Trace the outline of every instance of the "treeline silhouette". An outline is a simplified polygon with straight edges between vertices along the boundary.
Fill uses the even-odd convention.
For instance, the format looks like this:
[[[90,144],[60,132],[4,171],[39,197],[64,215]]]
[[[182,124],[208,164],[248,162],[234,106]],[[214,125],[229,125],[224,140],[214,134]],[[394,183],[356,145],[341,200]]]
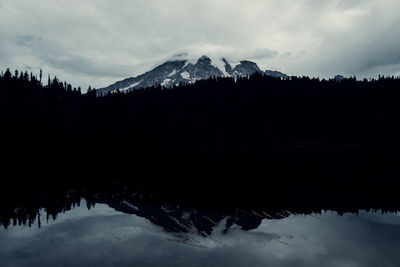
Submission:
[[[77,188],[70,187],[59,188],[53,187],[52,190],[40,188],[31,188],[15,192],[7,198],[0,196],[0,223],[6,230],[9,226],[24,225],[38,227],[45,225],[51,220],[55,221],[59,214],[65,213],[82,205],[82,199],[89,210],[97,204],[106,204],[115,210],[145,218],[152,223],[160,226],[169,232],[186,232],[192,228],[198,235],[206,236],[211,234],[216,224],[227,218],[225,232],[234,224],[239,226],[246,230],[256,229],[261,223],[263,219],[281,219],[294,215],[321,214],[325,211],[334,211],[340,216],[346,213],[358,214],[362,210],[370,212],[382,213],[398,212],[398,208],[391,206],[374,206],[374,202],[364,198],[364,203],[348,203],[341,205],[326,199],[321,199],[322,202],[313,202],[306,206],[283,199],[277,203],[260,207],[236,205],[238,206],[221,205],[217,202],[210,206],[193,206],[193,203],[168,199],[160,195],[151,188],[147,188],[124,179],[114,179],[112,180],[99,180],[95,183]],[[297,194],[301,197],[301,191]]]
[[[212,78],[168,89],[157,86],[124,93],[118,92],[100,96],[91,88],[83,95],[80,89],[54,78],[43,82],[41,76],[7,71],[0,75],[0,153],[2,169],[2,193],[6,196],[20,191],[20,187],[53,190],[64,188],[78,188],[105,179],[125,178],[157,189],[158,194],[172,201],[178,200],[202,206],[263,206],[297,205],[307,207],[318,201],[334,206],[365,206],[366,200],[373,207],[398,207],[399,199],[397,191],[399,173],[400,95],[400,78],[382,76],[378,79],[358,81],[354,78],[323,80],[306,77],[293,77],[281,79],[255,74],[247,78]]]

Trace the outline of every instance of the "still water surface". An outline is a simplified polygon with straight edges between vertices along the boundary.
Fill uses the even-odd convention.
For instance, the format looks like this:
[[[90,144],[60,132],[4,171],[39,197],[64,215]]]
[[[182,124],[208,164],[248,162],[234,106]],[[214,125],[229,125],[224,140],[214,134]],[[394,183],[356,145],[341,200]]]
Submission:
[[[348,213],[340,216],[333,212],[325,212],[321,214],[301,215],[293,215],[283,219],[263,220],[260,226],[256,229],[246,231],[235,224],[226,231],[226,220],[217,222],[210,235],[199,235],[194,226],[186,232],[169,232],[145,218],[120,212],[104,204],[98,204],[89,211],[82,202],[81,206],[60,215],[56,220],[42,221],[40,229],[37,223],[31,227],[18,225],[0,229],[0,266],[9,266],[400,266],[400,213],[386,213],[361,212],[357,215]]]

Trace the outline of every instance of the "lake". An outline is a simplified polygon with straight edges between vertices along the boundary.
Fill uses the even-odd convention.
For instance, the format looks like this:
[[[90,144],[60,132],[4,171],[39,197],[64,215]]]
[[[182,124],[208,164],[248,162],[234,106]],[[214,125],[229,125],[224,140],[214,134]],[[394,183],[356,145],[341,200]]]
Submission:
[[[260,218],[254,221],[258,213],[250,211],[250,216],[244,216],[245,211],[238,211],[237,216],[211,215],[193,209],[180,211],[178,206],[174,207],[163,206],[158,209],[133,204],[125,201],[117,208],[99,202],[88,210],[85,200],[81,200],[80,205],[59,214],[55,220],[50,217],[47,222],[45,210],[40,210],[40,227],[37,219],[30,225],[12,225],[0,228],[0,265],[4,267],[11,266],[400,266],[400,213],[388,213],[365,211],[340,215],[332,211],[326,211],[304,215],[290,213],[279,218]]]

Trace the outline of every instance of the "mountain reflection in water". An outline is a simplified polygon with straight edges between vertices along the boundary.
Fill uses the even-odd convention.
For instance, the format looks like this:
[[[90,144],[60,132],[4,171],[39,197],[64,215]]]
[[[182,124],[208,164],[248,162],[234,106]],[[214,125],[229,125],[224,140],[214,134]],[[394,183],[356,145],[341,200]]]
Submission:
[[[214,222],[210,232],[199,233],[199,224],[189,222],[189,218],[195,219],[202,215],[195,211],[178,213],[162,207],[166,215],[170,212],[174,214],[170,220],[178,220],[186,231],[172,231],[162,222],[156,224],[151,221],[162,218],[151,215],[145,216],[146,210],[142,207],[137,207],[125,202],[125,208],[140,214],[128,214],[104,204],[97,204],[89,210],[82,204],[78,207],[58,215],[57,219],[42,223],[41,228],[37,227],[38,221],[31,227],[23,224],[0,229],[0,254],[1,266],[397,266],[400,261],[400,213],[385,213],[361,212],[357,215],[346,213],[341,216],[329,211],[320,214],[300,215],[293,215],[280,219],[264,219],[251,230],[246,230],[234,222],[229,223],[233,216],[226,217]],[[150,214],[157,214],[150,210]]]

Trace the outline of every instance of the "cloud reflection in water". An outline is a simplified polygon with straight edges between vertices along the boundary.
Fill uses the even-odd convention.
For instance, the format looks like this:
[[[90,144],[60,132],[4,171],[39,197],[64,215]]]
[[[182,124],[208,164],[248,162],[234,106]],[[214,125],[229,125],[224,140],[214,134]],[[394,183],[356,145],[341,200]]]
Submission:
[[[220,222],[208,238],[189,233],[166,233],[163,229],[140,217],[118,212],[103,204],[97,204],[94,209],[88,210],[82,206],[59,216],[56,221],[42,224],[42,228],[22,226],[16,226],[0,230],[0,261],[2,266],[397,266],[400,261],[400,214],[383,214],[362,212],[358,215],[350,214],[339,216],[332,212],[328,212],[321,215],[293,216],[279,220],[264,220],[258,229],[246,231],[234,226],[224,235],[224,222]]]

